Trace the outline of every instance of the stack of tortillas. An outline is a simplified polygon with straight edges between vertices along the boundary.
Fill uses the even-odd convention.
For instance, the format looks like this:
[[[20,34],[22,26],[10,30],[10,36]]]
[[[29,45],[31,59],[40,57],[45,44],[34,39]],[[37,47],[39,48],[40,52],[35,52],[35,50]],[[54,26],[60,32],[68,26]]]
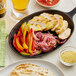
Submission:
[[[31,64],[21,64],[19,65],[11,72],[9,76],[56,76],[54,73],[49,70],[44,68],[37,65]]]

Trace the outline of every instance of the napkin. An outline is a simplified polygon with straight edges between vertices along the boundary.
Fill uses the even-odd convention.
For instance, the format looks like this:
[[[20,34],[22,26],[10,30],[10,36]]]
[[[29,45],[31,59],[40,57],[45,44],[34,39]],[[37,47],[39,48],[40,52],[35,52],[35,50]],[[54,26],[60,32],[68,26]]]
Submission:
[[[6,66],[5,65],[5,61],[6,49],[6,31],[5,33],[6,25],[5,20],[0,20],[0,67]]]

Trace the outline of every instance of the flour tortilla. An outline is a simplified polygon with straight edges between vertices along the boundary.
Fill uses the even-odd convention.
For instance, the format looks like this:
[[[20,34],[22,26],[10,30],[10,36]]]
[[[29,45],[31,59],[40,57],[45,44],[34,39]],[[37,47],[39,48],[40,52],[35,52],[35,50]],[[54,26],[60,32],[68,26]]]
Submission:
[[[44,68],[37,65],[31,64],[21,64],[16,67],[15,68],[10,74],[9,76],[56,76],[54,73],[49,70]]]

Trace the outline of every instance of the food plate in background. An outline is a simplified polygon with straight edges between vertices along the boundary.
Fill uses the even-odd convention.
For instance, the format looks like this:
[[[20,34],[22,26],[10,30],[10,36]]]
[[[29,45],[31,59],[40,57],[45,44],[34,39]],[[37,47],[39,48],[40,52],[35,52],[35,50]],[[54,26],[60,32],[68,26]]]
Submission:
[[[48,8],[57,6],[59,4],[60,0],[51,0],[52,1],[51,4],[47,4],[46,1],[48,2],[49,0],[36,0],[37,3],[42,6]]]
[[[63,16],[64,19],[68,21],[69,25],[68,27],[71,29],[71,34],[72,36],[72,34],[74,30],[74,24],[71,18],[72,18],[73,16],[76,12],[75,13],[76,9],[76,8],[70,12],[66,13],[56,10],[45,10],[34,13],[24,18],[18,23],[17,23],[11,31],[9,35],[9,43],[11,47],[14,51],[18,51],[14,48],[13,43],[13,41],[14,35],[20,27],[24,22],[28,22],[30,20],[35,16],[37,16],[44,12],[52,14],[58,14],[62,16]],[[41,54],[34,56],[24,56],[27,57],[38,57],[43,55],[47,53],[41,53]],[[56,49],[60,46],[62,45],[56,45],[58,46],[54,49]],[[71,17],[70,19],[69,14]],[[18,53],[21,55],[19,52]],[[68,39],[69,39],[69,38],[68,37]],[[53,51],[53,50],[52,49],[52,51]],[[71,37],[71,36],[70,36],[70,37]]]
[[[31,59],[32,60],[28,59],[30,60],[21,60],[8,66],[4,69],[1,71],[0,72],[0,76],[7,76],[11,73],[9,72],[13,72],[11,71],[18,65],[28,63],[34,64],[42,67],[50,70],[55,73],[56,76],[64,76],[63,72],[55,65],[52,63],[47,61],[41,60],[37,60],[33,59],[35,60]]]

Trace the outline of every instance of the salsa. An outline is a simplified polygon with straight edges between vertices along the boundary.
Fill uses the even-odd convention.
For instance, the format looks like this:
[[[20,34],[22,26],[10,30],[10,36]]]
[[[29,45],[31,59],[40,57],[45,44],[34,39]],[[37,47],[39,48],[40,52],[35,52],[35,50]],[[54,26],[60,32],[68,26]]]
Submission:
[[[44,5],[51,6],[56,4],[60,1],[58,0],[37,0],[38,2]]]

